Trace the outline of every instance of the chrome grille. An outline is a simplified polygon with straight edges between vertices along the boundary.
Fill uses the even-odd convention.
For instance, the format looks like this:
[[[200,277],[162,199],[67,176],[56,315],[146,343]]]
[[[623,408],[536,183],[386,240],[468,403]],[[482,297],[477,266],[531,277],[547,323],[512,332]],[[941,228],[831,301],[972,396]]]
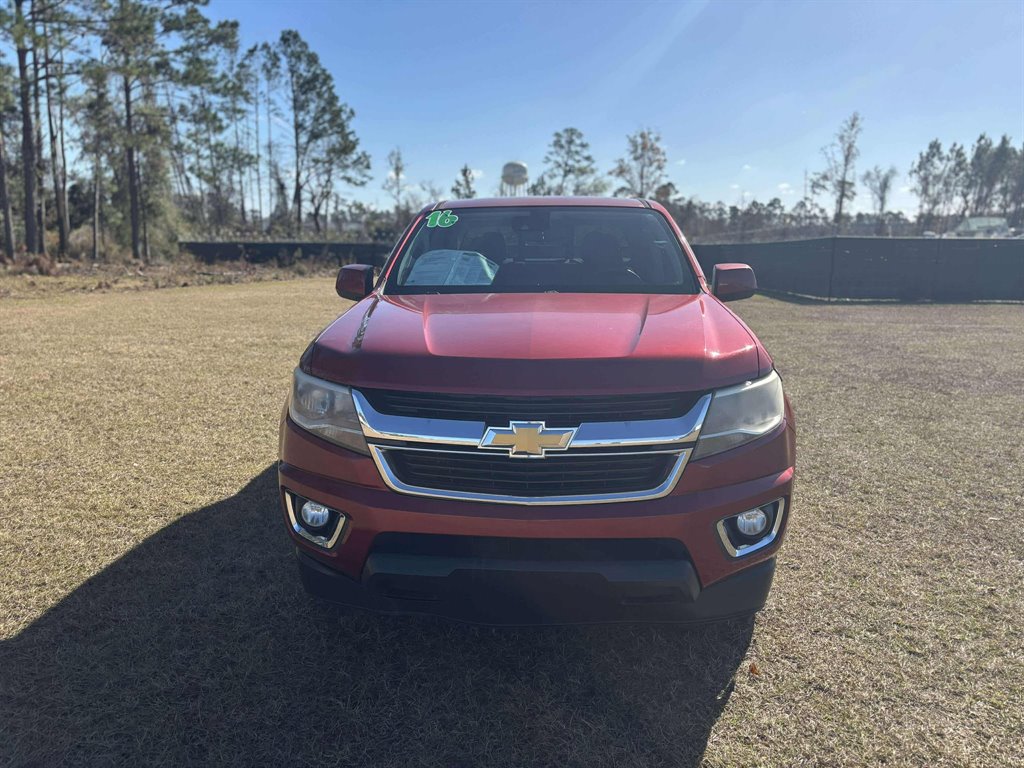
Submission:
[[[499,455],[482,455],[466,452],[443,452],[419,450],[384,449],[384,456],[401,482],[415,487],[494,495],[546,497],[586,494],[600,494],[642,491],[660,485],[677,462],[674,454],[641,452],[628,454],[564,455],[549,457],[542,461],[522,461]]]
[[[663,497],[675,487],[696,442],[712,396],[663,396],[667,402],[689,403],[688,410],[668,418],[632,419],[614,399],[604,398],[600,414],[581,421],[581,414],[595,403],[573,404],[563,397],[561,416],[551,409],[552,398],[512,398],[480,397],[442,419],[437,411],[409,408],[419,416],[380,412],[366,392],[353,389],[353,397],[372,456],[385,482],[397,492],[448,499],[513,504],[573,504],[633,501]],[[573,433],[569,442],[552,443],[553,433],[563,426]],[[491,438],[495,432],[501,433],[503,450],[513,441],[508,453],[493,450],[497,445]],[[474,420],[481,413],[484,402],[490,415]],[[548,422],[537,414],[558,419],[557,423]],[[545,435],[544,448],[538,450],[541,435]],[[394,399],[385,406],[395,411]],[[522,437],[530,448],[519,444]]]

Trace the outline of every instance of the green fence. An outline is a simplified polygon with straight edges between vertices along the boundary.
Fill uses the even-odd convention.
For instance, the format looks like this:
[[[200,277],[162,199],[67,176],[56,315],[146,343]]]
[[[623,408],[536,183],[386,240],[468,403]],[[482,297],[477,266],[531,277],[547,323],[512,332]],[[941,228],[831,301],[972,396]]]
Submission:
[[[744,262],[754,267],[759,287],[767,290],[824,298],[959,301],[982,300],[1024,300],[1024,239],[954,239],[837,237],[785,242],[694,245],[696,254],[709,280],[715,263]],[[256,263],[275,261],[284,264],[308,258],[330,259],[338,263],[366,263],[382,266],[392,246],[382,243],[324,243],[292,241],[264,242],[180,242],[179,247],[204,262],[240,260]]]
[[[837,237],[787,242],[695,245],[694,250],[709,280],[715,263],[745,262],[754,268],[759,287],[768,290],[823,298],[958,301],[983,300],[1024,300],[1024,239],[954,239]]]

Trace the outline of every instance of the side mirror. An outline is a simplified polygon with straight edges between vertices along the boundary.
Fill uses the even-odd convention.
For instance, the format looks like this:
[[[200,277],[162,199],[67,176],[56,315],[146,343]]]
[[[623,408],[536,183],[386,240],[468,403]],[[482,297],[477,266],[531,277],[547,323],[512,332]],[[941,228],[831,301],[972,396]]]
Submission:
[[[751,267],[745,264],[733,263],[722,263],[714,266],[712,280],[712,293],[722,301],[729,301],[747,298],[753,295],[757,287],[755,275]]]
[[[374,282],[374,267],[370,265],[357,264],[343,266],[339,271],[336,281],[336,291],[340,297],[357,301],[372,293]]]

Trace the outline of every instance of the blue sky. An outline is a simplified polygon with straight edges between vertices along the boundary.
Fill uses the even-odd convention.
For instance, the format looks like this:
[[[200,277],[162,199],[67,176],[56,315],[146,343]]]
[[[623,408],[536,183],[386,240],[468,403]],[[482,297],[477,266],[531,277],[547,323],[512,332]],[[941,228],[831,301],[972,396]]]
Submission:
[[[895,207],[913,211],[917,205],[907,190],[909,165],[932,138],[969,144],[982,132],[1024,140],[1024,1],[924,2],[707,2],[341,2],[288,0],[212,0],[207,12],[215,18],[239,19],[243,45],[274,39],[285,27],[299,30],[335,77],[340,96],[356,110],[355,130],[373,161],[374,178],[365,188],[345,190],[347,196],[386,205],[383,183],[386,154],[397,145],[404,151],[410,183],[430,181],[447,191],[464,162],[481,172],[477,193],[494,194],[503,162],[524,160],[536,176],[553,131],[572,125],[582,129],[602,170],[608,170],[625,149],[625,135],[647,125],[660,131],[669,156],[668,176],[684,194],[733,203],[746,196],[766,200],[778,194],[789,206],[803,195],[804,174],[822,166],[820,151],[846,116],[857,109],[865,119],[858,172],[876,164],[897,166]],[[854,209],[870,209],[864,192],[856,200]]]

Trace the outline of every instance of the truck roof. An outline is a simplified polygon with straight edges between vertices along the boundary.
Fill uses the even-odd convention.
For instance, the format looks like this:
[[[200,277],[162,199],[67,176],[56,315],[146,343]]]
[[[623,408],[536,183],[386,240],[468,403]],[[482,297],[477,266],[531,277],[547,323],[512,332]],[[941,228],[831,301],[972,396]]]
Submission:
[[[633,198],[594,197],[576,196],[527,196],[521,197],[478,198],[465,200],[443,200],[425,207],[422,212],[441,209],[496,207],[555,206],[616,207],[640,208],[649,206],[646,202]]]

